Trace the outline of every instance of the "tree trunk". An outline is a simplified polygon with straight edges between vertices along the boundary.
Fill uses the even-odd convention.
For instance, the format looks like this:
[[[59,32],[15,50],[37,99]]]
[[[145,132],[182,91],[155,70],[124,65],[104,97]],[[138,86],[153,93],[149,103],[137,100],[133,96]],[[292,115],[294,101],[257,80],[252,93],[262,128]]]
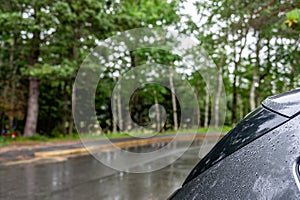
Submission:
[[[5,128],[4,125],[4,119],[5,115],[4,112],[1,112],[0,119],[0,130],[2,134],[3,129]]]
[[[201,120],[200,101],[199,103],[200,96],[198,88],[199,88],[199,83],[200,82],[196,81],[195,86],[196,91],[194,92],[196,92],[196,96],[198,104],[198,109],[194,110],[194,113],[196,113],[196,120],[194,117],[193,122],[193,126],[195,123],[195,119],[196,121],[197,127],[198,129],[201,125]]]
[[[173,78],[173,74],[172,69],[170,66],[169,71],[170,72],[169,79],[172,98],[172,102],[173,116],[174,126],[174,130],[177,131],[178,129],[178,122],[177,109],[176,98],[174,85]]]
[[[218,127],[219,125],[219,119],[220,113],[219,109],[220,103],[220,99],[222,91],[223,75],[223,67],[225,59],[225,55],[224,55],[221,62],[219,67],[218,80],[218,86],[216,95],[214,103],[214,108],[213,121],[213,125],[214,127]]]
[[[236,117],[237,101],[237,85],[236,87],[237,76],[235,72],[234,74],[233,84],[232,88],[233,86],[232,99],[232,116],[231,120],[232,124],[235,124],[236,122]],[[237,67],[236,65],[234,70],[236,73]]]
[[[132,123],[131,112],[130,105],[126,107],[126,111],[128,114],[126,119],[123,119],[127,121],[126,122],[124,126],[125,130],[128,131],[132,129]]]
[[[197,128],[200,127],[201,127],[201,112],[200,114],[201,110],[200,112],[200,106],[198,102],[198,109],[196,109],[196,113],[197,119],[196,117],[197,123]],[[199,100],[199,92],[196,93],[197,97],[197,100]]]
[[[12,46],[11,45],[9,60],[9,65],[12,70],[13,68],[13,72],[11,78],[11,84],[9,104],[10,113],[9,116],[9,128],[12,129],[13,129],[14,124],[14,120],[16,103],[16,80],[17,68],[14,64],[15,57],[14,59],[16,44],[16,38],[14,38],[14,42]]]
[[[38,120],[38,116],[39,106],[38,102],[40,90],[39,85],[39,81],[37,77],[35,77],[31,76],[30,78],[29,76],[29,92],[27,110],[27,114],[25,126],[24,131],[24,135],[25,137],[32,136],[36,133],[37,124]],[[40,53],[40,30],[36,30],[33,34],[31,50],[29,60],[30,68],[28,69],[32,69],[38,60]],[[35,7],[33,16],[36,20],[35,25],[39,26],[40,22],[36,14],[37,12],[40,8]]]
[[[117,132],[117,126],[116,119],[114,118],[118,117],[113,115],[115,114],[116,116],[117,112],[115,111],[117,111],[116,104],[116,100],[117,100],[114,95],[112,98],[113,103],[111,103],[112,107],[111,110],[112,108],[112,115],[111,117],[112,129],[113,127],[112,132],[115,133]]]
[[[256,106],[255,101],[255,86],[256,88],[255,84],[256,86],[258,79],[257,73],[255,68],[253,71],[253,73],[251,86],[250,93],[250,107],[251,111],[255,109]]]
[[[155,106],[156,118],[156,131],[159,132],[161,131],[161,122],[160,117],[161,119],[159,105],[158,101],[157,92],[156,90],[153,91],[154,95]]]
[[[71,108],[70,116],[69,121],[69,128],[68,132],[69,134],[73,133],[74,129],[74,122],[75,124],[73,114],[73,109]],[[73,85],[71,85],[71,93],[72,91],[71,97],[72,98],[73,94],[75,97],[75,87],[74,89]],[[71,98],[71,103],[73,101]]]
[[[38,79],[34,77],[30,77],[29,80],[29,93],[28,102],[27,115],[25,127],[24,132],[24,137],[33,136],[36,132],[38,117],[38,113],[39,107],[38,103],[39,93],[39,81]]]
[[[74,42],[72,48],[72,54],[73,60],[77,61],[78,57],[78,49],[76,43],[76,41],[78,41],[79,36],[80,38],[79,33],[80,33],[77,28],[74,28],[74,36],[73,34]],[[71,112],[69,114],[69,121],[68,134],[72,134],[73,133],[74,125],[73,112],[71,108]],[[71,83],[70,87],[72,92],[73,92],[73,86]],[[70,101],[72,102],[72,95],[71,93]],[[68,99],[67,93],[64,94],[66,94],[66,99]],[[67,90],[65,91],[67,92]]]
[[[204,127],[206,128],[208,127],[208,123],[209,119],[208,120],[209,116],[209,100],[210,94],[209,96],[210,85],[208,81],[207,83],[206,89],[205,104],[205,112]]]
[[[122,131],[124,130],[123,125],[123,120],[122,111],[121,96],[119,93],[117,96],[117,104],[118,116],[119,130]],[[121,90],[121,84],[118,84],[118,89],[120,93]],[[121,75],[120,78],[121,80]]]
[[[244,34],[241,35],[240,40],[242,41],[243,36],[244,38],[244,42],[239,49],[239,52],[237,52],[237,47],[235,42],[233,43],[234,49],[234,77],[232,85],[233,92],[232,93],[232,116],[231,120],[232,124],[235,124],[237,121],[236,113],[237,107],[237,79],[238,73],[237,75],[238,69],[238,67],[240,63],[242,58],[242,54],[245,47],[247,43],[247,36],[249,31],[249,27],[245,30]]]
[[[241,95],[239,93],[238,97],[239,111],[239,121],[243,119],[243,114],[244,116],[243,112],[243,108],[244,109]]]
[[[69,127],[68,134],[72,134],[73,132],[74,125],[74,121],[73,118],[72,113],[71,113],[69,121]]]
[[[63,135],[66,135],[67,133],[67,120],[68,104],[67,88],[67,81],[64,81],[63,86],[63,117],[62,121],[63,131]]]
[[[255,99],[256,100],[255,92],[256,86],[258,83],[259,79],[258,75],[260,63],[259,52],[260,54],[260,42],[261,38],[259,33],[258,32],[258,36],[256,44],[256,53],[255,51],[256,57],[256,63],[253,69],[253,73],[251,86],[250,93],[250,107],[251,111],[255,109],[256,105]]]

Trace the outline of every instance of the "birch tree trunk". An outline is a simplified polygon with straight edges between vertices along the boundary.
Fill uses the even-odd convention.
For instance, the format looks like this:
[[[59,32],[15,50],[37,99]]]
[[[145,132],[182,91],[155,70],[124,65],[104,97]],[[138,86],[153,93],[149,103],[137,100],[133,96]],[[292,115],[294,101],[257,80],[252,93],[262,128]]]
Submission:
[[[200,96],[198,88],[199,88],[199,83],[197,80],[195,86],[196,92],[195,90],[196,94],[196,95],[198,103],[198,110],[197,108],[194,112],[196,113],[196,120],[197,128],[201,126],[201,120],[200,101],[199,103]],[[195,118],[193,121],[193,124],[195,124]]]
[[[256,86],[258,83],[259,79],[258,74],[260,63],[259,52],[260,54],[260,44],[261,38],[259,33],[258,32],[258,36],[256,44],[256,53],[255,51],[256,57],[256,63],[253,69],[252,81],[251,85],[250,94],[250,107],[251,111],[255,109],[256,105],[256,100],[255,91]]]
[[[117,120],[116,120],[118,116],[116,115],[118,115],[117,110],[117,98],[115,96],[111,96],[111,104],[112,108],[111,106],[112,112],[111,120],[112,128],[112,133],[116,133],[117,131]],[[113,81],[116,82],[116,80],[117,79],[113,78]]]
[[[125,130],[123,128],[123,122],[122,109],[121,100],[121,96],[119,93],[117,96],[117,102],[118,118],[119,130],[121,131]],[[118,91],[121,91],[121,84],[118,84]]]
[[[242,55],[243,51],[244,50],[247,43],[247,37],[249,30],[249,26],[245,31],[240,37],[241,42],[243,37],[244,39],[244,41],[238,50],[236,42],[237,41],[233,42],[234,50],[234,70],[233,74],[234,76],[232,86],[233,90],[232,95],[232,114],[231,123],[234,124],[237,122],[236,112],[237,108],[237,94],[238,90],[237,85],[238,72],[238,68],[242,59]]]
[[[251,86],[250,93],[250,107],[251,111],[255,109],[256,105],[255,100],[255,89],[258,79],[257,73],[255,68],[253,71],[253,73]]]
[[[214,104],[214,106],[213,123],[214,121],[213,125],[214,127],[218,127],[219,125],[219,119],[220,113],[219,109],[220,105],[220,99],[222,91],[223,75],[223,67],[225,60],[225,55],[224,55],[221,62],[219,67],[218,80],[218,86],[216,94]]]
[[[201,115],[200,106],[198,102],[198,109],[196,109],[196,113],[197,119],[196,118],[197,122],[197,127],[200,127],[201,125]],[[196,94],[197,96],[198,101],[199,99],[199,92],[197,92]]]
[[[233,90],[232,95],[232,112],[231,123],[234,124],[236,123],[236,111],[237,105],[236,107],[237,103],[237,88],[236,84],[237,80],[237,75],[238,74],[234,73],[234,77],[232,85]],[[234,70],[236,73],[237,69],[237,65],[236,64]]]
[[[178,122],[177,109],[176,98],[174,85],[173,78],[173,74],[171,66],[169,69],[170,76],[169,74],[169,79],[172,98],[172,105],[173,113],[174,129],[175,131],[178,130]]]
[[[209,93],[210,85],[208,80],[206,87],[206,91],[205,102],[205,112],[204,127],[206,128],[208,127],[209,109],[209,96],[210,98]]]
[[[156,90],[153,91],[154,95],[155,106],[156,118],[156,131],[159,132],[160,132],[161,128],[161,122],[160,117],[161,119],[159,105],[158,101],[157,92]]]
[[[117,114],[116,103],[116,99],[115,97],[111,97],[114,99],[112,99],[113,103],[111,103],[112,107],[112,117],[111,121],[113,128],[112,132],[115,133],[117,132],[117,124],[115,118],[119,116],[116,116],[113,114]]]

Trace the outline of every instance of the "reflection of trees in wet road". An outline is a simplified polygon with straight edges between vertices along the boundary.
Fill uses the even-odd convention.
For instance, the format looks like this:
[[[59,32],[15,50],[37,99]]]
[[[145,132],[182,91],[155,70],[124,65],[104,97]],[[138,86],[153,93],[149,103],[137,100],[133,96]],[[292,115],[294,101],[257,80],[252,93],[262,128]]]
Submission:
[[[147,199],[164,199],[182,184],[184,180],[190,171],[199,160],[198,156],[199,142],[195,142],[197,143],[178,160],[171,165],[161,170],[152,173],[138,174],[133,174],[121,173],[106,167],[90,156],[84,156],[70,159],[64,162],[43,164],[28,164],[21,166],[0,167],[0,178],[1,182],[0,193],[0,199],[6,200],[7,199],[21,200],[44,199],[54,200],[63,199],[118,199],[122,200]],[[164,162],[164,158],[161,158],[156,161],[145,165],[150,168],[155,162]]]

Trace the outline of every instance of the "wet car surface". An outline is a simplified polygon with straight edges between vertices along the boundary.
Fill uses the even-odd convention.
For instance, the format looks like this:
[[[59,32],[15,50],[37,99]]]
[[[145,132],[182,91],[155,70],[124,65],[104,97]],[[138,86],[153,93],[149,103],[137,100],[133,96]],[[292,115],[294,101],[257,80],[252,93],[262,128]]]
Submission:
[[[218,143],[196,166],[191,172],[180,189],[170,198],[173,199],[274,199],[300,199],[299,169],[300,147],[300,118],[299,114],[300,108],[300,90],[296,90],[291,92],[274,96],[265,100],[261,106],[247,116]]]

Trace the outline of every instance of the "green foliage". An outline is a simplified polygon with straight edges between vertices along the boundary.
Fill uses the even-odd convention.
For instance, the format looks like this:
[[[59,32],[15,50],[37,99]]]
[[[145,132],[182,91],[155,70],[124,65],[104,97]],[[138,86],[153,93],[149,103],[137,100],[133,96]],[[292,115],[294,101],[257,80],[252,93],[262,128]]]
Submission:
[[[7,146],[9,144],[9,140],[7,138],[0,136],[0,147],[3,146]]]
[[[205,0],[196,2],[200,22],[191,20],[191,16],[183,15],[180,10],[182,2],[173,0],[130,0],[118,1],[78,0],[36,1],[14,0],[1,2],[0,8],[0,129],[17,124],[18,131],[22,132],[24,125],[27,103],[29,78],[38,78],[40,86],[38,128],[37,132],[47,136],[52,136],[65,138],[67,134],[73,133],[71,104],[72,86],[77,72],[86,55],[96,46],[97,42],[123,31],[141,27],[165,27],[170,25],[180,32],[186,33],[199,39],[200,44],[193,53],[197,54],[204,48],[209,58],[213,60],[215,65],[223,68],[223,80],[229,102],[220,102],[227,105],[229,111],[226,116],[226,125],[233,125],[232,117],[235,113],[237,120],[242,119],[244,115],[250,111],[249,101],[251,88],[256,78],[255,89],[255,102],[258,106],[263,99],[272,94],[290,90],[299,86],[300,59],[299,48],[300,12],[298,3],[294,1],[273,1],[266,3],[256,0],[252,1],[236,0]],[[121,60],[122,64],[113,63],[113,67],[106,70],[98,87],[95,98],[96,110],[99,122],[105,132],[113,132],[113,123],[110,96],[115,83],[122,73],[146,63],[157,63],[173,66],[182,59],[177,55],[171,54],[168,48],[163,46],[159,49],[139,49],[131,52],[127,52]],[[169,114],[165,130],[172,128],[172,105],[170,91],[162,87],[150,85],[144,88],[140,88],[132,97],[132,108],[134,120],[145,124],[149,123],[148,109],[154,104],[153,91],[157,93],[157,101],[165,107]],[[199,99],[201,126],[205,115],[205,89],[206,85],[202,77],[198,74],[193,72],[188,81],[194,87]],[[209,104],[209,117],[213,115],[212,104]],[[6,143],[6,139],[1,138],[2,143]],[[182,69],[182,66],[175,66]]]
[[[284,22],[287,26],[292,28],[295,29],[299,30],[300,28],[300,24],[299,26],[300,20],[300,9],[297,8],[291,11],[286,13],[286,21]]]
[[[179,7],[177,1],[158,1],[154,0],[148,1],[143,0],[133,1],[111,1],[81,0],[67,1],[63,0],[53,1],[35,1],[14,0],[0,4],[0,88],[2,92],[0,96],[0,111],[1,122],[5,122],[0,128],[2,130],[6,126],[16,125],[21,132],[24,126],[24,115],[27,106],[28,86],[28,79],[33,77],[39,79],[40,87],[38,127],[37,132],[48,135],[60,136],[72,131],[72,123],[71,102],[72,86],[76,73],[85,57],[96,45],[96,41],[100,41],[120,31],[141,27],[170,25],[177,23],[180,18],[177,13]],[[98,106],[109,108],[109,88],[104,87],[99,90],[99,94],[96,98]],[[104,127],[111,129],[111,116],[109,111],[102,114]],[[107,82],[111,82],[111,74],[106,74]]]

